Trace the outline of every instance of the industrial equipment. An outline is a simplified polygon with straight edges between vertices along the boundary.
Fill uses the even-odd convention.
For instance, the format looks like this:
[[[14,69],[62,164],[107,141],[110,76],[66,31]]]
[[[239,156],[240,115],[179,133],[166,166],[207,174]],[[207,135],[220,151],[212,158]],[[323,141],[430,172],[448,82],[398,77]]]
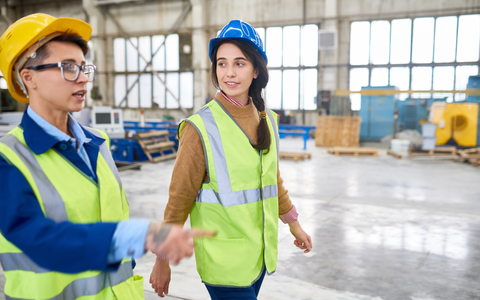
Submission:
[[[359,114],[362,120],[360,135],[360,140],[379,141],[385,137],[404,130],[416,130],[421,133],[422,131],[421,123],[428,122],[428,118],[430,106],[435,102],[445,102],[447,98],[414,99],[410,98],[403,101],[399,100],[396,95],[370,95],[373,93],[368,93],[368,95],[362,95],[361,100],[361,107]],[[363,90],[396,90],[395,86],[387,86],[373,87],[370,86],[361,88]],[[395,123],[395,115],[398,116]]]
[[[446,103],[436,102],[432,104],[431,109],[430,122],[437,125],[436,135],[437,139],[437,145],[449,145],[456,146],[475,147],[477,144],[477,139],[478,121],[479,107],[478,103]]]
[[[360,140],[380,141],[384,137],[393,133],[394,129],[394,116],[396,95],[361,95],[361,108],[358,115],[361,117],[362,121],[360,129]],[[369,86],[367,87],[363,87],[362,90],[373,90],[378,89],[382,90],[387,89],[395,89],[395,86],[389,86],[373,87]]]
[[[178,140],[176,137],[178,124],[175,122],[144,122],[143,127],[139,121],[124,121],[124,130],[127,131],[132,138],[117,138],[111,139],[111,152],[116,163],[132,163],[148,161],[150,160],[138,142],[139,139],[133,138],[138,132],[148,132],[154,130],[168,131],[169,139],[175,143],[174,147],[176,152],[178,149]]]
[[[467,89],[476,90],[480,90],[480,75],[476,75],[478,76],[470,76],[468,80]],[[467,100],[467,102],[480,104],[480,94],[476,94],[476,95],[469,94]],[[480,146],[480,129],[477,128],[477,146]],[[480,112],[479,110],[478,120],[480,120]],[[478,121],[479,125],[480,127],[480,121],[479,123]]]
[[[105,106],[106,107],[93,107],[91,115],[91,126],[94,128],[105,131],[111,139],[125,138],[125,132],[123,124],[123,113],[122,109]]]

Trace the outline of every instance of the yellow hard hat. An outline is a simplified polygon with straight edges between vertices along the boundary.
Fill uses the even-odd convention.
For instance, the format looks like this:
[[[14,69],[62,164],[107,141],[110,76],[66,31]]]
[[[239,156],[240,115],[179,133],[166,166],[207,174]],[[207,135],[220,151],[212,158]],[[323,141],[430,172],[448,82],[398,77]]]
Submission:
[[[40,47],[51,39],[59,35],[67,32],[77,34],[86,41],[89,41],[92,31],[91,26],[87,23],[78,19],[72,18],[56,18],[46,14],[40,13],[30,15],[18,20],[7,29],[0,38],[0,69],[7,83],[9,92],[18,102],[29,103],[28,96],[22,91],[23,87],[23,82],[19,82],[14,70],[16,64],[22,64],[18,67],[23,67],[29,56]],[[25,54],[29,52],[27,58]]]

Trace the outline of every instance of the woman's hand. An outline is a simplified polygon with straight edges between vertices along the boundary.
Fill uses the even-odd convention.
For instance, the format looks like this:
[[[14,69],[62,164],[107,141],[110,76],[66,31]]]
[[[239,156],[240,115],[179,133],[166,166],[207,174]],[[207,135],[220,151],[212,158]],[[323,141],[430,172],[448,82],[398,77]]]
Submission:
[[[169,285],[171,278],[171,271],[168,260],[161,260],[156,258],[155,264],[152,270],[150,277],[150,283],[152,287],[158,295],[158,296],[163,297],[168,294]]]
[[[305,250],[304,253],[308,253],[312,250],[313,246],[312,243],[311,238],[302,228],[297,220],[288,224],[290,228],[290,231],[295,238],[294,245],[299,248],[303,250]]]

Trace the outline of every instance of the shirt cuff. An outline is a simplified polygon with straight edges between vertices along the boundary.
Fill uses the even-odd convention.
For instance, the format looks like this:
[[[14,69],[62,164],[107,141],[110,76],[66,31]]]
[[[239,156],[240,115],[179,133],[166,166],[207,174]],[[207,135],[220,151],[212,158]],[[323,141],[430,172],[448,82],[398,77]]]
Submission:
[[[296,210],[295,205],[292,205],[292,207],[290,211],[285,214],[281,215],[279,215],[279,219],[285,224],[295,222],[298,218],[298,214]]]
[[[145,241],[150,221],[142,219],[131,219],[129,220],[119,222],[113,236],[111,243],[110,250],[107,256],[107,263],[110,264],[118,262],[128,257],[141,258],[145,253]]]

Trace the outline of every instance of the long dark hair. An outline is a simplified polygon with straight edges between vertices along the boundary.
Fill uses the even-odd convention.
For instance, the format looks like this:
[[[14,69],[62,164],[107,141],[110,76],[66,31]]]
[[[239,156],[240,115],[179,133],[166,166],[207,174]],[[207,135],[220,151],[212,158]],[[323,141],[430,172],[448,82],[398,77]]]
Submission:
[[[267,85],[269,78],[266,62],[262,54],[258,51],[249,43],[245,41],[236,39],[223,39],[217,43],[213,51],[211,71],[211,79],[214,86],[219,90],[221,90],[216,73],[217,66],[216,61],[217,53],[218,49],[222,44],[229,43],[237,46],[247,58],[247,59],[253,63],[253,67],[258,71],[258,75],[256,79],[253,79],[249,89],[248,94],[252,99],[255,106],[259,112],[263,112],[265,109],[265,101],[262,97],[262,91]],[[267,150],[266,153],[268,153],[271,141],[270,133],[266,119],[261,118],[257,131],[258,139],[257,144],[252,144],[253,147],[258,150]]]

